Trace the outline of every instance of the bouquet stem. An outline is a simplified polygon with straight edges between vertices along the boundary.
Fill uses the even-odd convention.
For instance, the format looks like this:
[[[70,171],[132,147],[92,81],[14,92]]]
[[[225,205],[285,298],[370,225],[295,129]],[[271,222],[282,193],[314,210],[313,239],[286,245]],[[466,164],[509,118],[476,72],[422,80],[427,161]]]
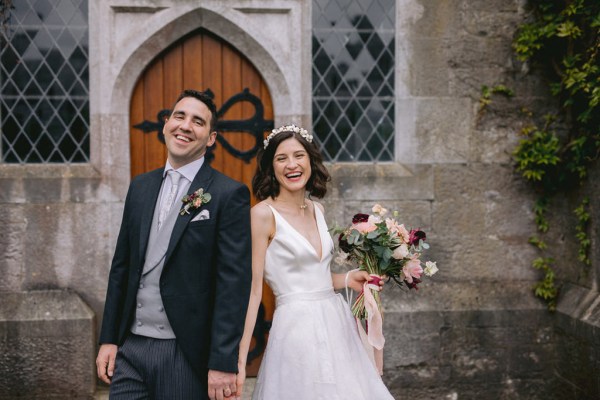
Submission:
[[[377,261],[374,255],[369,253],[363,253],[362,261],[359,266],[359,269],[367,272],[370,274],[381,276],[381,273],[379,270],[377,265]],[[351,309],[354,316],[359,319],[364,320],[367,318],[366,311],[364,304],[364,291],[360,293],[357,298],[353,304]],[[379,311],[383,316],[380,295],[379,290],[370,289],[370,288],[366,290],[370,290],[377,304]]]

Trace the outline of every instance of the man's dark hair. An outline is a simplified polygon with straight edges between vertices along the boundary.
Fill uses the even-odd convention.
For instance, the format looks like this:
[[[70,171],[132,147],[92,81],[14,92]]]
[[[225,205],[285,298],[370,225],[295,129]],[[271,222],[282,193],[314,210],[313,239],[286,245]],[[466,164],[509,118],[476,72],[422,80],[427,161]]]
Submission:
[[[186,89],[185,91],[184,89],[175,102],[173,109],[174,109],[176,104],[181,100],[187,97],[191,97],[196,99],[200,101],[206,105],[211,112],[210,127],[210,132],[216,130],[217,118],[217,110],[215,105],[212,99],[213,96],[207,92],[203,91],[199,91],[191,89]]]

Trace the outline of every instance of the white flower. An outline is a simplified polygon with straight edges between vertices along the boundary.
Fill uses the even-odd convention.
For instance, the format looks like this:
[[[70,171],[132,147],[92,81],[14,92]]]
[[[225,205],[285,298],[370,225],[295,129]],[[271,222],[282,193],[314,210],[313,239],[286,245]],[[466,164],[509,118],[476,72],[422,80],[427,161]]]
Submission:
[[[338,254],[334,261],[335,261],[335,263],[339,265],[343,265],[349,263],[348,259],[347,261],[349,255],[346,253],[340,250],[339,249]]]
[[[398,259],[399,260],[404,258],[408,256],[409,252],[407,244],[403,243],[393,251],[392,256],[394,259]]]
[[[425,275],[430,276],[434,275],[438,270],[437,265],[436,267],[436,262],[427,261],[425,264],[425,268],[424,271]]]
[[[374,215],[370,215],[368,219],[368,222],[374,225],[382,222],[382,218],[379,216]]]
[[[385,215],[388,211],[388,210],[384,208],[379,204],[375,204],[372,208],[372,212],[381,216]]]

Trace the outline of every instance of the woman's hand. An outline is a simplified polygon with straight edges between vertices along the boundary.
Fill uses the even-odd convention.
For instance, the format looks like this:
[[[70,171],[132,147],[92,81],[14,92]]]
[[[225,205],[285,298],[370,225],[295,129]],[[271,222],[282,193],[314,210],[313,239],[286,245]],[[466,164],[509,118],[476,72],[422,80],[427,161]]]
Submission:
[[[242,399],[243,387],[246,377],[245,362],[244,364],[240,363],[238,365],[238,371],[236,383],[237,387],[237,392],[233,395],[235,395],[235,399]],[[234,397],[229,397],[232,398]]]
[[[348,277],[347,281],[348,283],[348,287],[358,292],[363,291],[363,286],[365,282],[370,282],[374,279],[365,271],[355,271],[357,270],[348,272]],[[382,290],[384,283],[384,278],[383,276],[379,282],[379,290]]]

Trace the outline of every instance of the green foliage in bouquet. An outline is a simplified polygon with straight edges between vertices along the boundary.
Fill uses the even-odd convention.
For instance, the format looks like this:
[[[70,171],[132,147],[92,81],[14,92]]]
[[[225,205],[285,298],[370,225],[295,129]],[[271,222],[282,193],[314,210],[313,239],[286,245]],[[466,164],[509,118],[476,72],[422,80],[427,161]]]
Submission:
[[[401,287],[406,287],[410,289],[418,289],[422,274],[430,276],[437,272],[436,262],[427,261],[422,268],[421,253],[428,248],[425,232],[419,229],[407,229],[395,219],[399,215],[395,211],[392,217],[385,218],[386,209],[377,204],[372,208],[373,214],[356,214],[352,219],[352,224],[348,227],[335,227],[331,229],[334,235],[339,235],[339,247],[342,261],[356,263],[360,269],[379,279],[385,275]],[[366,319],[363,291],[358,297],[352,307],[353,314],[360,319]],[[371,292],[379,308],[381,309],[380,297],[377,285],[373,285]]]

